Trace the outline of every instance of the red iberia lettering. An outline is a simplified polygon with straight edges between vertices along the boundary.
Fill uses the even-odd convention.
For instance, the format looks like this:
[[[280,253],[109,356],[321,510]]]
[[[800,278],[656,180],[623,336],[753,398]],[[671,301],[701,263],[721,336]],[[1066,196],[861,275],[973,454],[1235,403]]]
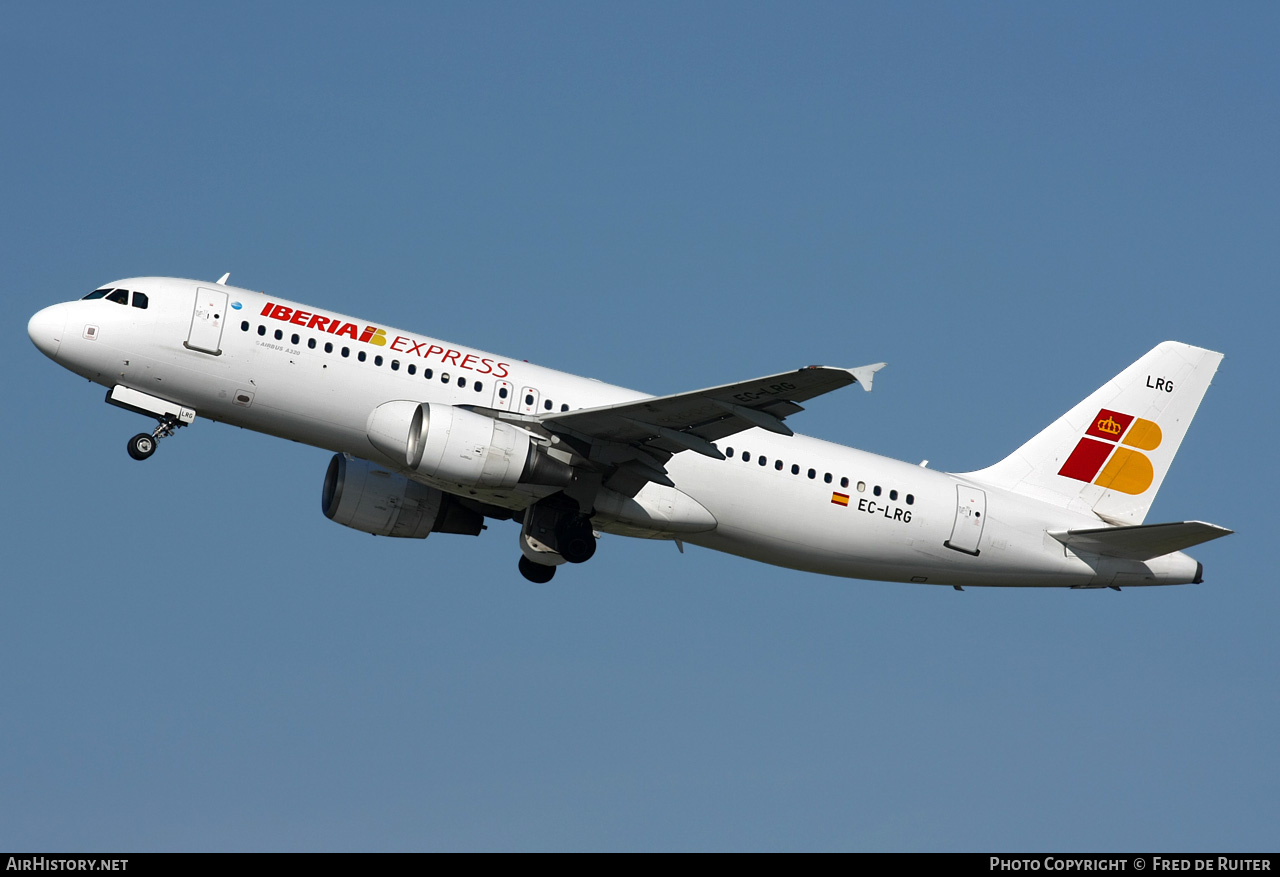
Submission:
[[[300,309],[296,310],[288,306],[267,302],[260,311],[261,316],[336,335],[343,336],[376,346],[388,346],[388,338],[384,329],[366,325],[362,330],[355,324],[324,316]],[[444,349],[433,344],[423,352],[424,343],[402,336],[396,336],[390,347],[397,352],[414,353],[425,358],[434,353],[445,353]],[[450,350],[445,357],[446,361],[456,362],[461,353]],[[470,355],[462,366],[470,369],[469,361],[476,359]]]
[[[508,365],[504,363],[497,363],[495,368],[501,369],[501,373],[496,371],[492,372],[495,377],[500,378],[506,378],[509,374]]]
[[[457,359],[460,354],[457,350],[449,349],[442,355],[441,359],[442,363],[450,363],[457,364]]]
[[[473,370],[471,363],[476,361],[478,358],[471,354],[467,354],[459,364],[459,367],[471,370]]]

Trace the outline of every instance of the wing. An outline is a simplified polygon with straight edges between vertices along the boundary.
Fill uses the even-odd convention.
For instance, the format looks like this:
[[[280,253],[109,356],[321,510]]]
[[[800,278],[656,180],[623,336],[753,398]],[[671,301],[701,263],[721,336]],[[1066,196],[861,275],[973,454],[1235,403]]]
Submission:
[[[717,459],[725,458],[712,442],[755,427],[786,435],[793,433],[783,422],[786,417],[803,410],[798,403],[857,382],[870,391],[874,374],[886,364],[879,363],[852,369],[815,366],[746,381],[691,392],[544,416],[538,422],[546,429],[568,440],[592,461],[606,469],[617,467],[622,474],[669,485],[663,464],[678,452],[692,451]]]

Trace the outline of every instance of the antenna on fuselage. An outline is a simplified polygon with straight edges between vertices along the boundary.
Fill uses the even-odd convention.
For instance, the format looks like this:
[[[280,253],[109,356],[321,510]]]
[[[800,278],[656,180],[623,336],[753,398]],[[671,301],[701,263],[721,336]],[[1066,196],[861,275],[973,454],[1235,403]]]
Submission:
[[[230,272],[226,272],[217,282],[216,280],[217,285],[225,285],[230,276]]]

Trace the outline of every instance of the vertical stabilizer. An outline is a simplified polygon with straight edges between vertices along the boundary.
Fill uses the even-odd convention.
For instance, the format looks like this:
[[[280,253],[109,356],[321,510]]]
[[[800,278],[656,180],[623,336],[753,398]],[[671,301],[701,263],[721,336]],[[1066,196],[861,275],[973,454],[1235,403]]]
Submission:
[[[1142,523],[1223,356],[1219,353],[1173,341],[1163,342],[998,464],[967,475],[981,481],[1068,508],[1094,513],[1108,523],[1133,525]]]

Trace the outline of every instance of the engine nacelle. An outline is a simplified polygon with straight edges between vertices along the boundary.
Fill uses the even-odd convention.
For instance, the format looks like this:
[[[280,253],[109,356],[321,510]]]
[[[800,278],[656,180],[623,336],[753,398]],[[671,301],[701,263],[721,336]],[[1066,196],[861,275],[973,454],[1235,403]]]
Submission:
[[[449,405],[394,400],[377,407],[368,419],[367,432],[370,443],[389,458],[425,475],[459,485],[489,488],[512,488],[518,483],[559,486],[567,485],[572,480],[572,467],[549,456],[532,439],[530,433],[511,424]]]
[[[406,538],[426,538],[432,531],[478,535],[483,528],[483,515],[460,504],[442,491],[417,483],[367,461],[336,454],[331,461],[325,479],[322,496],[322,510],[327,517],[339,524],[376,535]]]

